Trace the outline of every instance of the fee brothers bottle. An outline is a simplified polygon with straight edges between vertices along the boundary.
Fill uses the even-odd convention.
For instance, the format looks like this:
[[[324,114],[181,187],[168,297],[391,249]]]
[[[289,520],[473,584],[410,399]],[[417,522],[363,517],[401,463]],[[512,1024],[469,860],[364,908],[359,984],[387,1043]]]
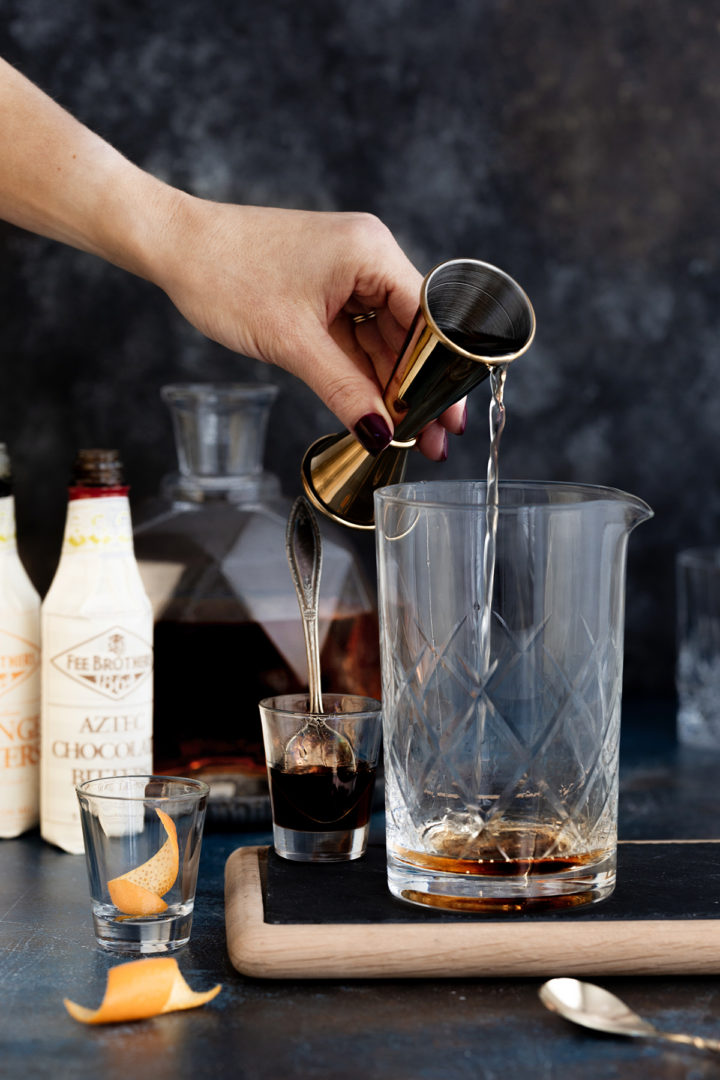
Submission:
[[[40,600],[19,558],[16,544],[14,499],[10,471],[10,463],[5,444],[0,444],[0,838],[16,837],[38,823],[40,694]]]
[[[80,450],[74,468],[61,556],[57,572],[42,607],[43,658],[41,789],[41,831],[44,838],[69,852],[81,853],[83,846],[75,786],[88,779],[102,776],[139,774],[152,772],[152,610],[140,578],[134,554],[129,504],[117,452],[108,450]]]

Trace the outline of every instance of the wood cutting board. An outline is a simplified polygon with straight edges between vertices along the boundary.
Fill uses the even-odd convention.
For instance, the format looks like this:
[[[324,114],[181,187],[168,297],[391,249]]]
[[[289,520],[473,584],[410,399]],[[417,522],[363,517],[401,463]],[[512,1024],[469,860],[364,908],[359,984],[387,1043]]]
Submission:
[[[262,978],[323,979],[492,976],[689,975],[720,973],[720,841],[654,841],[620,843],[618,851],[618,883],[614,894],[603,903],[548,913],[485,915],[446,912],[402,903],[386,890],[384,844],[371,845],[365,858],[354,862],[328,865],[300,864],[281,859],[268,847],[240,847],[227,859],[225,877],[226,937],[231,962],[241,974]]]

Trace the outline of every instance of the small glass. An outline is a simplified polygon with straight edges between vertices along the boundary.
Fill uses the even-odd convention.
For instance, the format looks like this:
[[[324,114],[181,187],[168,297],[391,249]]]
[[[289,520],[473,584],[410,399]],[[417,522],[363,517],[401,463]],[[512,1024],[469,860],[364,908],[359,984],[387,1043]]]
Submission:
[[[285,859],[303,862],[337,862],[358,859],[366,852],[373,793],[381,741],[382,723],[381,703],[375,699],[349,694],[323,694],[323,717],[311,713],[306,693],[264,699],[259,705],[264,741],[272,808],[274,848]]]
[[[720,548],[695,548],[679,552],[676,559],[677,617],[677,658],[676,681],[678,696],[677,732],[680,743],[704,749],[720,750]]]
[[[113,952],[141,955],[171,953],[185,945],[190,937],[203,828],[209,787],[205,782],[177,777],[141,775],[100,778],[87,781],[77,787],[90,888],[95,937],[99,946]]]

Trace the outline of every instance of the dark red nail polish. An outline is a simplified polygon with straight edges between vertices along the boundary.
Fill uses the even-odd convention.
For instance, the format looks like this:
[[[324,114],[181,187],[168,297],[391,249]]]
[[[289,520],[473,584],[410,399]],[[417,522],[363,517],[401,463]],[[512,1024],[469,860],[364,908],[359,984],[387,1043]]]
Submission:
[[[444,432],[443,446],[441,454],[440,461],[444,461],[447,460],[449,451],[449,442],[447,432]]]
[[[458,433],[458,435],[464,434],[467,424],[468,417],[468,413],[467,404],[465,404],[461,421]]]
[[[392,439],[392,434],[385,420],[381,415],[375,413],[365,414],[355,425],[354,433],[360,443],[369,453],[376,454],[386,448]]]

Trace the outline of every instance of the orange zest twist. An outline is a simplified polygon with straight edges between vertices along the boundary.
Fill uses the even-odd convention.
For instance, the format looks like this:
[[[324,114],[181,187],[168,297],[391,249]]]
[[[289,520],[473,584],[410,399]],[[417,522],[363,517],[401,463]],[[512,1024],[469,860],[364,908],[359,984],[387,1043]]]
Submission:
[[[171,817],[161,809],[155,809],[167,833],[167,839],[155,855],[144,863],[107,883],[108,890],[113,904],[126,915],[143,916],[159,914],[166,910],[168,905],[162,898],[172,887],[177,877],[179,866],[179,852],[176,827]]]
[[[174,1011],[198,1007],[213,999],[221,990],[220,983],[207,992],[195,992],[189,987],[179,970],[176,959],[169,957],[159,957],[136,960],[109,969],[105,994],[98,1009],[92,1010],[64,998],[64,1003],[71,1016],[82,1023],[91,1024],[115,1023],[139,1020]]]

